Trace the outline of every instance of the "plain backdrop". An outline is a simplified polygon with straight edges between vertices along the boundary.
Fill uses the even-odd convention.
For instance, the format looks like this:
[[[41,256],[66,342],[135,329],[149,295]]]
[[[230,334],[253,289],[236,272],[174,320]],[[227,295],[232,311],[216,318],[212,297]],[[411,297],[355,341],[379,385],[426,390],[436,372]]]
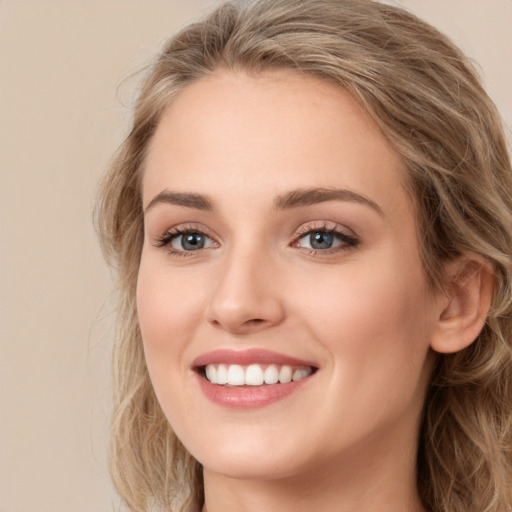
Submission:
[[[111,280],[100,253],[92,225],[92,209],[95,187],[113,152],[127,132],[128,110],[136,80],[129,76],[154,56],[162,40],[206,9],[207,0],[37,0],[0,0],[0,512],[104,512],[117,510],[119,504],[109,480],[106,458],[106,436],[110,405],[109,365],[112,333],[109,299]],[[404,0],[400,3],[450,35],[480,66],[485,85],[504,116],[510,132],[512,124],[512,0]]]

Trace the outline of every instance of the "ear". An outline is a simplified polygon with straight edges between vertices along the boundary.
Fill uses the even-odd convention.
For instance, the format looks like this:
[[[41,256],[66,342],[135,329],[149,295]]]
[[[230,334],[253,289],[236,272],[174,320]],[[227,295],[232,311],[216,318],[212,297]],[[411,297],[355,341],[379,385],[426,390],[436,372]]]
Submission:
[[[444,293],[439,299],[439,314],[436,327],[433,331],[431,341],[431,348],[435,351],[441,353],[451,353],[459,351],[467,347],[477,338],[483,327],[490,308],[494,286],[494,274],[490,264],[482,258],[476,255],[465,255],[448,263],[445,268],[446,282]]]

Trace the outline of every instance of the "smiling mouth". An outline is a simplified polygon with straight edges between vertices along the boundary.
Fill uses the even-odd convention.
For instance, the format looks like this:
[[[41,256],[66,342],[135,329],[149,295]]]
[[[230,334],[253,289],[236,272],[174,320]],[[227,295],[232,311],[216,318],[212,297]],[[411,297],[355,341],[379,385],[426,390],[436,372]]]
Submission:
[[[302,380],[313,374],[317,369],[311,366],[299,366],[270,364],[266,365],[256,364],[243,365],[235,364],[209,364],[198,368],[200,375],[206,379],[209,383],[229,387],[256,386],[285,384]]]

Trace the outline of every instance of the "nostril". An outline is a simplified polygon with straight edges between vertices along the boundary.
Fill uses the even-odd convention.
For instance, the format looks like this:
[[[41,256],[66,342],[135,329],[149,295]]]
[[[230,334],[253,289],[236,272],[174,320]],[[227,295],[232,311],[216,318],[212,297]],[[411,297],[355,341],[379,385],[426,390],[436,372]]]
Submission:
[[[258,326],[267,322],[263,319],[255,318],[257,319],[252,319],[244,321],[240,324],[241,329],[242,328],[248,328],[254,326]],[[213,319],[211,323],[217,327],[222,327],[223,323],[217,319]]]
[[[265,323],[265,320],[263,319],[252,319],[245,321],[242,325],[242,327],[246,327],[247,328],[251,327],[255,327]]]

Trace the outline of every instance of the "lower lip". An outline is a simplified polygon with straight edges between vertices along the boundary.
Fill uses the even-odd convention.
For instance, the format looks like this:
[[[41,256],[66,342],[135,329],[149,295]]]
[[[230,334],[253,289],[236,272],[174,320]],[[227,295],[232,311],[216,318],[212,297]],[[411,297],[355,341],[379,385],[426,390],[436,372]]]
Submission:
[[[257,386],[236,386],[232,387],[221,385],[213,384],[200,375],[197,375],[200,387],[205,396],[213,402],[219,405],[230,408],[239,409],[251,409],[263,407],[285,398],[301,388],[312,376],[311,375],[297,381],[293,381],[289,383]]]

